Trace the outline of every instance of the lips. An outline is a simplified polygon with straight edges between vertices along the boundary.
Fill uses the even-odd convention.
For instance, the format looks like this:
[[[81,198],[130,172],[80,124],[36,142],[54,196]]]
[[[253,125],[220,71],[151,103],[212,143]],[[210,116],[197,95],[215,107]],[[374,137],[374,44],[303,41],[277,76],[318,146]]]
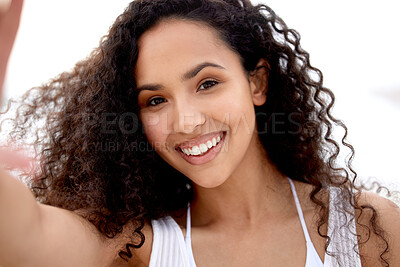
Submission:
[[[210,140],[212,140],[212,138],[222,137],[225,132],[223,131],[218,131],[220,132],[215,132],[207,134],[188,140],[177,145],[176,144],[176,149],[180,148],[181,149],[187,149],[197,145],[197,146]]]
[[[204,164],[212,160],[216,157],[218,153],[221,149],[225,138],[226,132],[216,132],[218,133],[213,133],[201,136],[201,137],[185,142],[177,146],[176,149],[179,153],[185,160],[191,164],[196,165]]]
[[[205,153],[209,150],[214,147],[220,142],[223,137],[223,133],[222,132],[215,136],[207,136],[207,139],[203,138],[200,138],[204,140],[201,140],[191,141],[180,145],[178,146],[181,151],[185,154],[189,156],[192,155],[197,156]]]

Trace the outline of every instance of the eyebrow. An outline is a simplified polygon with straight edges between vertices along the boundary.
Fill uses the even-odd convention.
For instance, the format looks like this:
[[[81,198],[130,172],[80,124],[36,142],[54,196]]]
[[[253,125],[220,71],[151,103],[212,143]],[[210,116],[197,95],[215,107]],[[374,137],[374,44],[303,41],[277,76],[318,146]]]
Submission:
[[[202,70],[207,67],[213,67],[226,70],[223,66],[213,63],[209,62],[205,62],[197,65],[193,68],[185,73],[181,76],[182,81],[188,80],[193,78]],[[146,84],[144,85],[136,88],[139,92],[144,90],[155,91],[162,89],[164,87],[160,84]]]
[[[225,68],[217,64],[208,62],[204,62],[204,63],[199,64],[187,72],[182,76],[182,79],[183,81],[188,80],[193,78],[202,70],[207,67],[213,67],[221,69],[225,69]]]
[[[163,88],[163,86],[159,84],[147,84],[139,87],[137,87],[137,91],[141,92],[142,91],[147,90],[151,91],[155,91],[159,90]]]

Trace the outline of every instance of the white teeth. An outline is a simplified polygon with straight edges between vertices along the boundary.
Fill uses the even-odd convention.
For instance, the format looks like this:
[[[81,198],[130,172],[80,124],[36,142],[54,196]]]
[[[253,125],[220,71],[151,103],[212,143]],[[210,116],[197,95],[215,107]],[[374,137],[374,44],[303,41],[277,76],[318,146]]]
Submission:
[[[199,145],[201,153],[205,153],[208,149],[207,145],[203,144],[200,144],[200,147]]]
[[[200,154],[200,150],[198,146],[194,146],[192,149],[192,154],[195,155],[199,155]]]
[[[202,154],[206,152],[210,149],[215,146],[221,141],[221,137],[219,135],[216,139],[215,136],[213,139],[208,141],[204,144],[204,143],[197,146],[193,146],[192,148],[188,148],[182,149],[182,152],[187,155],[194,155],[196,156]]]
[[[207,144],[207,148],[211,148],[213,145],[211,141],[207,141],[206,146]]]
[[[217,142],[215,138],[213,138],[212,141],[212,145],[215,146],[216,146],[216,144]]]

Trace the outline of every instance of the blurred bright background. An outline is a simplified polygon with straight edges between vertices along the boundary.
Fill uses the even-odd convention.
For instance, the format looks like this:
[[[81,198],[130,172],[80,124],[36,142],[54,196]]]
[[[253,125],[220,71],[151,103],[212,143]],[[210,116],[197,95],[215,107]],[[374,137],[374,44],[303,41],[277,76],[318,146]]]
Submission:
[[[400,24],[399,1],[371,1],[351,0],[327,1],[315,0],[293,1],[285,0],[257,1],[253,3],[266,3],[284,19],[288,26],[297,30],[302,36],[302,47],[311,54],[311,64],[321,69],[324,74],[324,84],[336,94],[335,116],[343,120],[349,128],[348,140],[355,147],[356,153],[354,167],[363,179],[373,177],[387,185],[400,187],[400,176],[398,172],[400,144],[399,135],[400,123],[400,37],[398,28]],[[124,0],[56,0],[25,0],[20,30],[10,61],[6,81],[6,98],[16,98],[31,87],[39,85],[60,73],[73,67],[76,62],[86,57],[98,44],[101,37],[107,33],[109,27],[130,1]]]

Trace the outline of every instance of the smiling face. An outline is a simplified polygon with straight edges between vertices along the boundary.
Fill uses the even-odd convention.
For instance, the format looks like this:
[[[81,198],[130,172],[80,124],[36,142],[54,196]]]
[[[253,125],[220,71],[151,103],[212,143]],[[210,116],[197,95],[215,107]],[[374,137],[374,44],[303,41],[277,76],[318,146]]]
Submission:
[[[163,159],[198,185],[209,188],[219,186],[229,178],[249,155],[250,147],[257,144],[258,138],[255,127],[255,119],[254,104],[260,105],[265,102],[265,92],[258,92],[257,83],[250,82],[248,72],[243,68],[239,55],[230,49],[218,36],[214,29],[200,23],[180,20],[164,20],[143,34],[139,40],[139,53],[135,71],[136,82],[139,93],[140,118],[142,122],[149,142]]]

